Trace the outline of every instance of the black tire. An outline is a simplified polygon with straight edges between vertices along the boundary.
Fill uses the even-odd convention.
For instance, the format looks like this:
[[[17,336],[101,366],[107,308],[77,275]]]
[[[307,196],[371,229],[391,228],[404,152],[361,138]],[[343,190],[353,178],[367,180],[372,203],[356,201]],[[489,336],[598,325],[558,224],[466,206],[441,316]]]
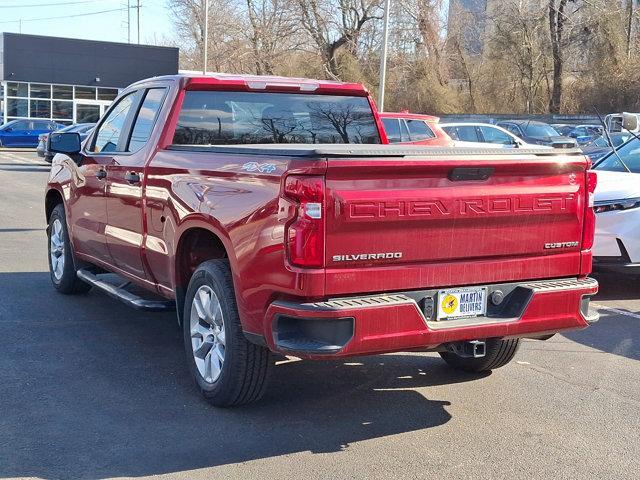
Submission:
[[[440,352],[440,355],[448,365],[456,369],[477,373],[482,372],[487,372],[501,367],[509,363],[514,357],[518,350],[520,343],[520,339],[508,339],[492,338],[486,340],[486,352],[484,357],[474,358],[462,357],[452,352]]]
[[[270,352],[267,348],[250,343],[244,336],[237,309],[230,267],[227,260],[211,260],[201,263],[192,276],[186,293],[182,319],[185,350],[190,370],[202,395],[213,405],[219,407],[227,407],[251,403],[261,398],[266,389],[273,360]],[[194,298],[199,289],[207,285],[215,294],[220,305],[224,328],[224,360],[218,377],[210,382],[205,380],[196,364],[191,332],[191,321]]]
[[[54,208],[49,218],[49,222],[47,230],[48,257],[50,277],[55,288],[60,292],[64,294],[76,294],[85,293],[91,289],[92,286],[82,281],[77,277],[75,263],[72,251],[67,228],[65,212],[63,204],[58,204]],[[54,272],[54,267],[52,261],[52,245],[51,238],[53,234],[54,225],[56,221],[59,221],[62,231],[63,245],[61,254],[64,258],[64,267],[60,269],[59,275]]]

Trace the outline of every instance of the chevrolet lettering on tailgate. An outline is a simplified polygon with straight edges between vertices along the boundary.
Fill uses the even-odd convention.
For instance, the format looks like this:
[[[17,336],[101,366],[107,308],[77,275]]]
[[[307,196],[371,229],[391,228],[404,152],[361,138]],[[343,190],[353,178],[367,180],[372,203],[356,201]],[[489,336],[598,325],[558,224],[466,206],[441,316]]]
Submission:
[[[537,196],[525,195],[491,198],[477,198],[446,200],[356,201],[347,202],[349,218],[356,219],[411,217],[443,217],[452,215],[459,216],[481,216],[495,214],[525,214],[533,212],[542,212],[559,213],[569,211],[575,204],[576,197],[571,194]]]

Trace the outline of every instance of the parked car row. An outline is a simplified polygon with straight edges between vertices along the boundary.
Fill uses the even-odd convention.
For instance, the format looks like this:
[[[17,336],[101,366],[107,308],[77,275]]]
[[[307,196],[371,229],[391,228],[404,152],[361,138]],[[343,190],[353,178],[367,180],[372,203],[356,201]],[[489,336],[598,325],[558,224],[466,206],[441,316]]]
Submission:
[[[396,144],[410,144],[442,146],[497,148],[522,148],[545,147],[568,148],[576,146],[576,141],[569,137],[560,136],[552,127],[541,122],[533,121],[521,121],[517,120],[500,122],[496,125],[485,123],[458,122],[440,124],[438,117],[428,115],[414,114],[408,112],[392,113],[385,112],[380,114],[387,136],[389,143]]]

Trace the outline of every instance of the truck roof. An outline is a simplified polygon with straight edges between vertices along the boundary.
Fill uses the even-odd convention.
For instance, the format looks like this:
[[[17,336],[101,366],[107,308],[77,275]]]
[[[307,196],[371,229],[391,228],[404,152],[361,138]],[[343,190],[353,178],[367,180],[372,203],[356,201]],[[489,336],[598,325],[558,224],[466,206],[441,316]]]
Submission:
[[[211,73],[205,74],[192,72],[184,72],[179,74],[154,77],[136,82],[131,86],[138,86],[150,82],[163,81],[182,82],[185,89],[194,90],[222,87],[236,87],[243,90],[256,91],[265,91],[323,93],[333,93],[345,95],[367,96],[369,92],[362,84],[337,81],[290,77],[259,75],[246,75],[222,73]]]

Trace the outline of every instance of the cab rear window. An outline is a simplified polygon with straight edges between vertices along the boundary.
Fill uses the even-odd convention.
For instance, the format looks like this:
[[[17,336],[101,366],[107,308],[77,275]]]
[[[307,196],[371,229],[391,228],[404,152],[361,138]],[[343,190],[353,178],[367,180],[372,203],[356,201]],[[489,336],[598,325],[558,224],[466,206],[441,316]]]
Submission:
[[[359,97],[287,93],[237,92],[212,91],[188,91],[185,95],[174,137],[173,144],[204,145],[265,144],[278,143],[301,143],[305,144],[328,143],[380,143],[379,133],[367,98]]]

